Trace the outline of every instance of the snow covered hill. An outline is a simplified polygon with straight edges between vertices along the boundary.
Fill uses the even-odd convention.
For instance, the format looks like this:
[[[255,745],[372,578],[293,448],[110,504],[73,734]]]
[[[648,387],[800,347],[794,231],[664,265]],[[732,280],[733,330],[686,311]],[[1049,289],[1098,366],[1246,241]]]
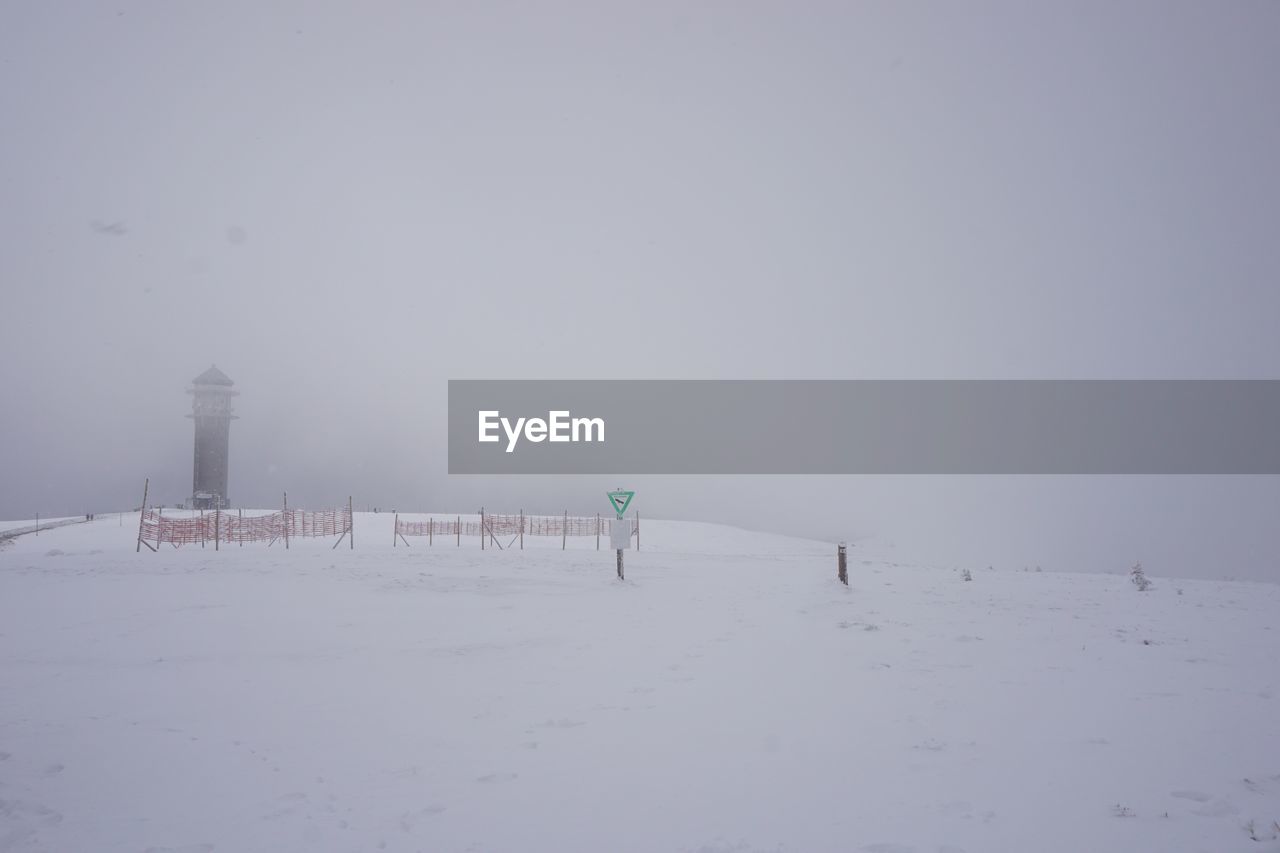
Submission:
[[[611,851],[956,853],[1078,851],[1280,852],[1280,586],[1153,578],[1155,589],[1140,594],[1125,577],[977,570],[968,582],[956,570],[905,564],[867,546],[851,548],[850,588],[835,582],[834,546],[710,525],[643,520],[641,551],[627,552],[627,582],[614,579],[614,555],[591,540],[526,540],[526,550],[480,550],[476,539],[392,548],[392,515],[356,514],[354,552],[325,540],[135,553],[136,513],[24,536],[0,548],[0,851],[236,851]]]

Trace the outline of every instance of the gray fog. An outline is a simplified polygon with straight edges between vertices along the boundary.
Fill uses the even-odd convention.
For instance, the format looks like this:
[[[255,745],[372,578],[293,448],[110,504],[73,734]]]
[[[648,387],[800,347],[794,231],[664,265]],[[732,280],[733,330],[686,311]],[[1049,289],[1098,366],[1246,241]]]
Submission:
[[[448,378],[1277,378],[1280,306],[1280,5],[1274,2],[898,3],[116,3],[3,3],[0,19],[0,519],[102,512],[137,506],[146,476],[156,503],[185,501],[192,487],[188,382],[214,362],[236,382],[239,420],[232,424],[230,498],[239,506],[336,505],[442,511],[602,512],[606,488],[633,486],[641,516],[713,520],[819,538],[892,542],[907,557],[960,565],[1119,572],[1141,559],[1151,575],[1280,579],[1280,481],[1262,477],[449,477],[444,443]]]

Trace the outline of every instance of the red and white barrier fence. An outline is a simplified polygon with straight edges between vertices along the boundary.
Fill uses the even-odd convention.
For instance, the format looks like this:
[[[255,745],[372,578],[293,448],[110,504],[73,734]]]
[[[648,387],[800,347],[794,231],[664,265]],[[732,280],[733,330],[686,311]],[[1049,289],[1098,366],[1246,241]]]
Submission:
[[[147,509],[143,511],[139,532],[139,545],[145,545],[155,551],[162,543],[175,546],[197,544],[219,548],[221,544],[238,544],[267,541],[270,545],[282,539],[286,546],[291,538],[340,536],[334,547],[353,533],[353,514],[350,506],[340,509],[313,511],[293,509],[245,517],[243,511],[215,510],[189,516],[165,516],[162,510]]]

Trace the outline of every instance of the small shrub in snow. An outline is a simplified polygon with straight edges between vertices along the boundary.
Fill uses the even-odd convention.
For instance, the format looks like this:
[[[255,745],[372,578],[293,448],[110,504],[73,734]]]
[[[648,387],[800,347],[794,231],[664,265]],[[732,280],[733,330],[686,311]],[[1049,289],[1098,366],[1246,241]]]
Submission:
[[[1245,829],[1251,840],[1256,842],[1271,841],[1276,840],[1280,835],[1280,821],[1272,822],[1270,829],[1263,829],[1257,826],[1255,820],[1251,820],[1245,825]]]
[[[1130,808],[1117,803],[1113,808],[1114,815],[1118,817],[1135,817],[1135,812]]]
[[[965,581],[972,581],[973,577],[971,571],[967,568],[962,571],[962,579]]]
[[[1152,587],[1152,583],[1145,575],[1142,565],[1138,561],[1130,571],[1131,579],[1132,583],[1136,586],[1139,591],[1147,591]]]

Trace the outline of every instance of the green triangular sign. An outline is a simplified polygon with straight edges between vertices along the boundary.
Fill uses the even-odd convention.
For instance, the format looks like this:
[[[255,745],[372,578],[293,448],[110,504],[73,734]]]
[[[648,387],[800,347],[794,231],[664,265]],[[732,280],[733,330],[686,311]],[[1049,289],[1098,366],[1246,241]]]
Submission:
[[[606,494],[614,508],[618,519],[622,519],[635,493],[634,491],[617,490]]]

